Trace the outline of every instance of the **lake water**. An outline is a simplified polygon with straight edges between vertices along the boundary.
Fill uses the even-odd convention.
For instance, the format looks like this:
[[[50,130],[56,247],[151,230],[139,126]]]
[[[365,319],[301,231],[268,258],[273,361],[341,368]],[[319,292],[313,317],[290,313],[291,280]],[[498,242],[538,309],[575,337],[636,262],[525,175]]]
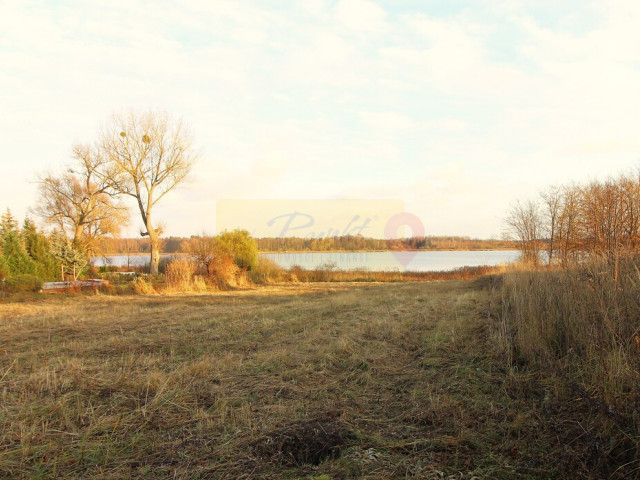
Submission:
[[[367,269],[371,271],[445,271],[467,266],[493,266],[514,261],[519,257],[519,251],[411,251],[407,252],[303,252],[269,253],[261,254],[284,268],[289,268],[295,264],[306,269],[320,268],[327,265],[334,265],[338,269]],[[94,265],[101,266],[106,264],[117,266],[143,266],[149,263],[149,255],[114,255],[94,258]],[[172,255],[163,255],[164,258]]]
[[[400,271],[404,270],[417,271],[445,271],[467,266],[497,265],[514,261],[518,258],[520,252],[514,251],[409,251],[405,252],[299,252],[263,254],[286,269],[296,264],[307,269],[319,268],[328,265],[335,265],[335,268],[347,270],[352,269],[367,269],[371,271]]]

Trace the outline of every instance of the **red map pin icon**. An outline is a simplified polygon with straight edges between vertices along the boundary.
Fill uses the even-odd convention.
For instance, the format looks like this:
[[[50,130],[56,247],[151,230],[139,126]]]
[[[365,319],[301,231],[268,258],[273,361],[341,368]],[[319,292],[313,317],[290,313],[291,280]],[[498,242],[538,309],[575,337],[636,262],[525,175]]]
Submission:
[[[407,226],[411,229],[412,235],[414,237],[425,237],[425,228],[423,223],[416,215],[406,212],[401,212],[391,217],[387,222],[385,226],[384,237],[388,240],[398,238],[397,233],[400,227]],[[397,260],[405,267],[413,260],[417,253],[416,251],[392,251],[392,253]]]

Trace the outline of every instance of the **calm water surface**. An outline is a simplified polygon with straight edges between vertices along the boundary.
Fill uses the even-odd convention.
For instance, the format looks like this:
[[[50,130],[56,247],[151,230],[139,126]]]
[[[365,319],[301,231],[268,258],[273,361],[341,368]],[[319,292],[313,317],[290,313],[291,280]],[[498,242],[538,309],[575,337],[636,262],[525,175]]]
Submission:
[[[296,265],[309,269],[332,265],[339,269],[367,269],[373,271],[405,270],[418,271],[441,271],[454,269],[467,266],[491,266],[511,262],[517,259],[519,255],[519,251],[410,251],[406,252],[299,252],[268,254],[262,254],[281,266],[287,268]]]
[[[266,253],[261,256],[271,259],[283,268],[289,268],[295,264],[306,269],[314,269],[330,265],[338,269],[367,269],[373,271],[445,271],[467,266],[493,266],[511,262],[517,259],[519,255],[519,251],[411,251],[407,252],[302,252]],[[149,263],[149,255],[113,255],[111,256],[94,258],[94,265],[101,266],[106,264],[117,266],[143,266]],[[172,255],[163,255],[164,258]]]

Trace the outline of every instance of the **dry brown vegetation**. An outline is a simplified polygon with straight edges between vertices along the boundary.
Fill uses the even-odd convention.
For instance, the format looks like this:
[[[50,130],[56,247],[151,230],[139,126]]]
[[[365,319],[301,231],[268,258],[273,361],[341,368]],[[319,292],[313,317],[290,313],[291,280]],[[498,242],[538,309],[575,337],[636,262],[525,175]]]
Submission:
[[[640,478],[640,297],[638,293],[640,274],[636,261],[628,259],[619,263],[601,262],[587,263],[573,269],[530,272],[514,272],[504,276],[495,292],[493,312],[498,321],[496,325],[497,343],[511,372],[524,372],[545,379],[547,395],[587,405],[601,414],[590,419],[586,417],[581,425],[584,430],[584,447],[601,465],[608,478]]]
[[[505,266],[489,266],[463,267],[446,271],[427,271],[423,272],[411,271],[375,271],[364,269],[355,269],[343,270],[339,269],[333,264],[328,264],[323,267],[312,269],[305,269],[299,266],[294,266],[288,269],[283,269],[270,259],[260,258],[256,267],[248,272],[249,279],[258,284],[263,284],[287,282],[395,282],[418,281],[469,280],[488,275],[501,273],[505,271]]]
[[[394,282],[421,281],[425,282],[455,280],[472,280],[486,275],[497,274],[505,271],[503,266],[479,266],[477,267],[463,267],[446,271],[427,271],[423,272],[411,271],[374,271],[363,269],[343,270],[328,268],[323,268],[308,270],[297,267],[289,269],[289,274],[298,281],[311,282]]]
[[[0,303],[0,478],[303,478],[431,478],[466,479],[601,478],[604,468],[597,453],[583,450],[590,440],[580,427],[589,425],[590,404],[567,407],[544,394],[550,386],[530,373],[506,370],[496,352],[487,319],[488,290],[496,281],[490,278],[475,282],[402,283],[394,284],[302,283],[199,295],[103,296],[62,296]]]
[[[121,275],[114,271],[106,272],[98,275],[110,282],[110,287],[106,291],[111,294],[136,293],[140,294],[163,293],[222,291],[234,290],[252,285],[270,285],[325,282],[363,282],[367,283],[420,281],[425,282],[455,280],[472,280],[483,276],[503,273],[508,268],[503,266],[490,266],[464,267],[447,271],[430,271],[426,272],[404,271],[373,271],[364,269],[340,270],[331,265],[315,269],[306,269],[296,266],[286,270],[267,258],[260,257],[255,267],[247,271],[238,268],[229,257],[220,256],[212,258],[206,265],[199,264],[189,257],[174,257],[163,266],[164,272],[162,276],[141,276],[132,278],[128,275]]]
[[[597,464],[604,478],[640,478],[640,268],[640,174],[636,172],[585,184],[549,188],[541,194],[541,200],[515,204],[506,221],[520,242],[523,260],[538,271],[512,272],[504,276],[496,289],[491,310],[496,322],[496,344],[511,372],[525,372],[545,382],[545,398],[559,398],[567,405],[587,407],[592,413],[579,422],[583,434],[580,442],[590,463]],[[540,266],[543,258],[547,268]]]

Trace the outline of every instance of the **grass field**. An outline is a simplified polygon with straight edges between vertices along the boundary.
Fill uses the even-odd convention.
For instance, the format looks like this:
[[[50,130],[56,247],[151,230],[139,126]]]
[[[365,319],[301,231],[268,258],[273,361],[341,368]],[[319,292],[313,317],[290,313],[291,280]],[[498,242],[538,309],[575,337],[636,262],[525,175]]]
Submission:
[[[0,478],[301,478],[312,479],[369,478],[484,479],[601,478],[603,466],[588,448],[589,437],[582,432],[590,418],[589,405],[563,403],[548,396],[546,380],[510,371],[495,353],[493,330],[487,311],[490,295],[478,282],[294,284],[211,294],[130,296],[65,296],[0,302]]]

